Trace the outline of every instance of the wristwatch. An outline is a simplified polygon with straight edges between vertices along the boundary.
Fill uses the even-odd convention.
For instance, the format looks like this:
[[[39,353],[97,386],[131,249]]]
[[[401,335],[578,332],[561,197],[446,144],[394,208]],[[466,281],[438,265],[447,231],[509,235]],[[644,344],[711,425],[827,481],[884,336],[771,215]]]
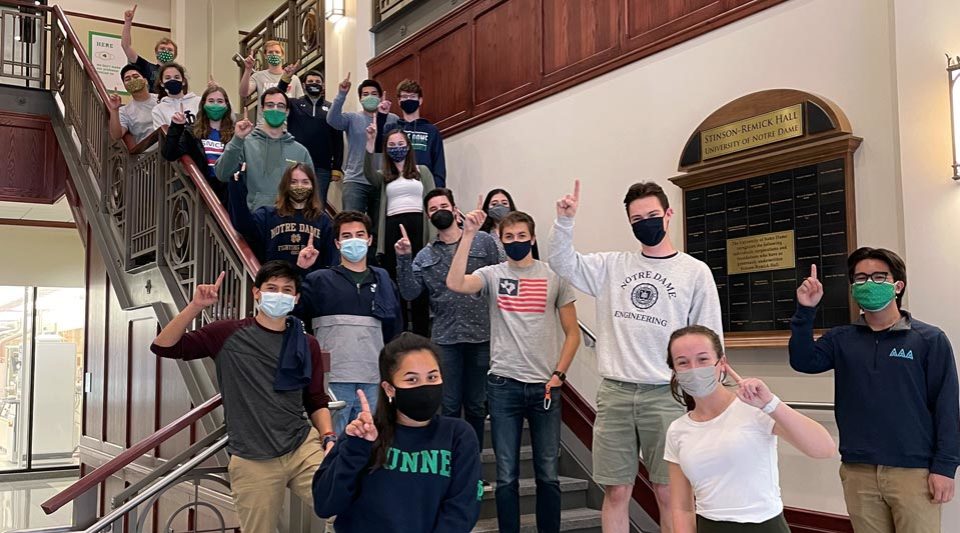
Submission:
[[[565,382],[566,380],[566,375],[565,373],[558,370],[556,370],[551,374],[560,378],[561,382]]]
[[[324,450],[327,448],[328,443],[337,441],[337,435],[331,432],[323,435],[322,440],[322,446]]]
[[[764,413],[769,415],[773,413],[776,408],[780,405],[781,401],[775,394],[772,399],[761,409]]]

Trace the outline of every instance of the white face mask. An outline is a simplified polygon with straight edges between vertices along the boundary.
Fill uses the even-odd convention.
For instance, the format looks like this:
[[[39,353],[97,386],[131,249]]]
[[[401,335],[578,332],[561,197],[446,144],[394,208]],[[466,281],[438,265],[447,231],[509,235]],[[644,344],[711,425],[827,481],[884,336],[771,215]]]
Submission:
[[[261,298],[259,304],[260,311],[273,318],[281,318],[287,316],[295,308],[295,298],[293,295],[276,292],[261,292]]]
[[[695,398],[705,397],[714,392],[719,384],[719,380],[716,375],[715,371],[716,365],[708,367],[700,367],[676,373],[678,382],[684,392]]]

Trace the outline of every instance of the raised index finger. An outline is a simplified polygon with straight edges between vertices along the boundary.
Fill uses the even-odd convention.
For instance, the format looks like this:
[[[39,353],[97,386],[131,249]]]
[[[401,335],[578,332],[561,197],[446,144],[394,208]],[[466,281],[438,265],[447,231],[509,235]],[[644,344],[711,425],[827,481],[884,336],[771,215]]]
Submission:
[[[368,401],[364,392],[362,389],[357,389],[357,396],[360,402],[361,406],[361,412],[370,413],[370,407]]]
[[[579,201],[580,191],[580,182],[578,178],[576,181],[575,179],[574,191],[573,195],[575,200]]]
[[[481,194],[482,195],[478,195],[478,200],[476,208],[478,210],[482,210],[483,208],[483,195]]]
[[[348,72],[348,73],[345,79],[346,81],[350,81],[351,76],[351,72]]]
[[[737,374],[729,364],[730,363],[725,363],[725,368],[727,372],[735,381],[738,384],[742,382],[743,378]]]
[[[403,224],[400,224],[399,226],[402,236],[403,240],[409,240],[408,235]]]
[[[818,275],[817,267],[815,263],[813,263],[812,265],[811,263],[810,277],[814,279],[817,279]]]
[[[218,277],[213,287],[217,290],[219,290],[222,283],[225,277],[225,271],[222,271]]]
[[[314,245],[314,236],[312,232],[309,233],[309,234],[307,246],[309,247],[313,247]]]

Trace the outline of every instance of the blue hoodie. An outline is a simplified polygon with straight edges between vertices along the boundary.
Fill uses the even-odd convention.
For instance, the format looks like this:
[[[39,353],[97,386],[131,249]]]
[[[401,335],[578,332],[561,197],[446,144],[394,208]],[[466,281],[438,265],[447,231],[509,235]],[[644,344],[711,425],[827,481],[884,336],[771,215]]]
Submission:
[[[950,342],[941,329],[913,319],[907,311],[901,311],[901,320],[887,330],[874,332],[861,317],[855,324],[832,328],[816,341],[812,338],[816,308],[799,306],[791,322],[792,335],[789,342],[790,364],[796,371],[812,374],[834,369],[835,373],[835,414],[840,433],[840,450],[843,462],[910,468],[925,468],[934,473],[953,478],[960,460],[960,392],[956,365]]]

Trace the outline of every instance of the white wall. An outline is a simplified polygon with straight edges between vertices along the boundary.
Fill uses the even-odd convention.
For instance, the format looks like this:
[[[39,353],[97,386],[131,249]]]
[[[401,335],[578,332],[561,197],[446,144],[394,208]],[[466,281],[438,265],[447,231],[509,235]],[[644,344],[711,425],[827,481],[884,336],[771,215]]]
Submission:
[[[134,22],[167,28],[171,27],[171,2],[167,0],[155,0],[141,1],[135,0],[55,0],[47,3],[59,5],[64,11],[68,11],[111,18],[119,21],[123,20],[124,11],[137,4],[137,9]]]
[[[3,267],[0,271],[0,285],[13,286],[70,287],[85,287],[85,257],[82,243],[77,229],[62,229],[0,225],[0,250],[4,251]]]

